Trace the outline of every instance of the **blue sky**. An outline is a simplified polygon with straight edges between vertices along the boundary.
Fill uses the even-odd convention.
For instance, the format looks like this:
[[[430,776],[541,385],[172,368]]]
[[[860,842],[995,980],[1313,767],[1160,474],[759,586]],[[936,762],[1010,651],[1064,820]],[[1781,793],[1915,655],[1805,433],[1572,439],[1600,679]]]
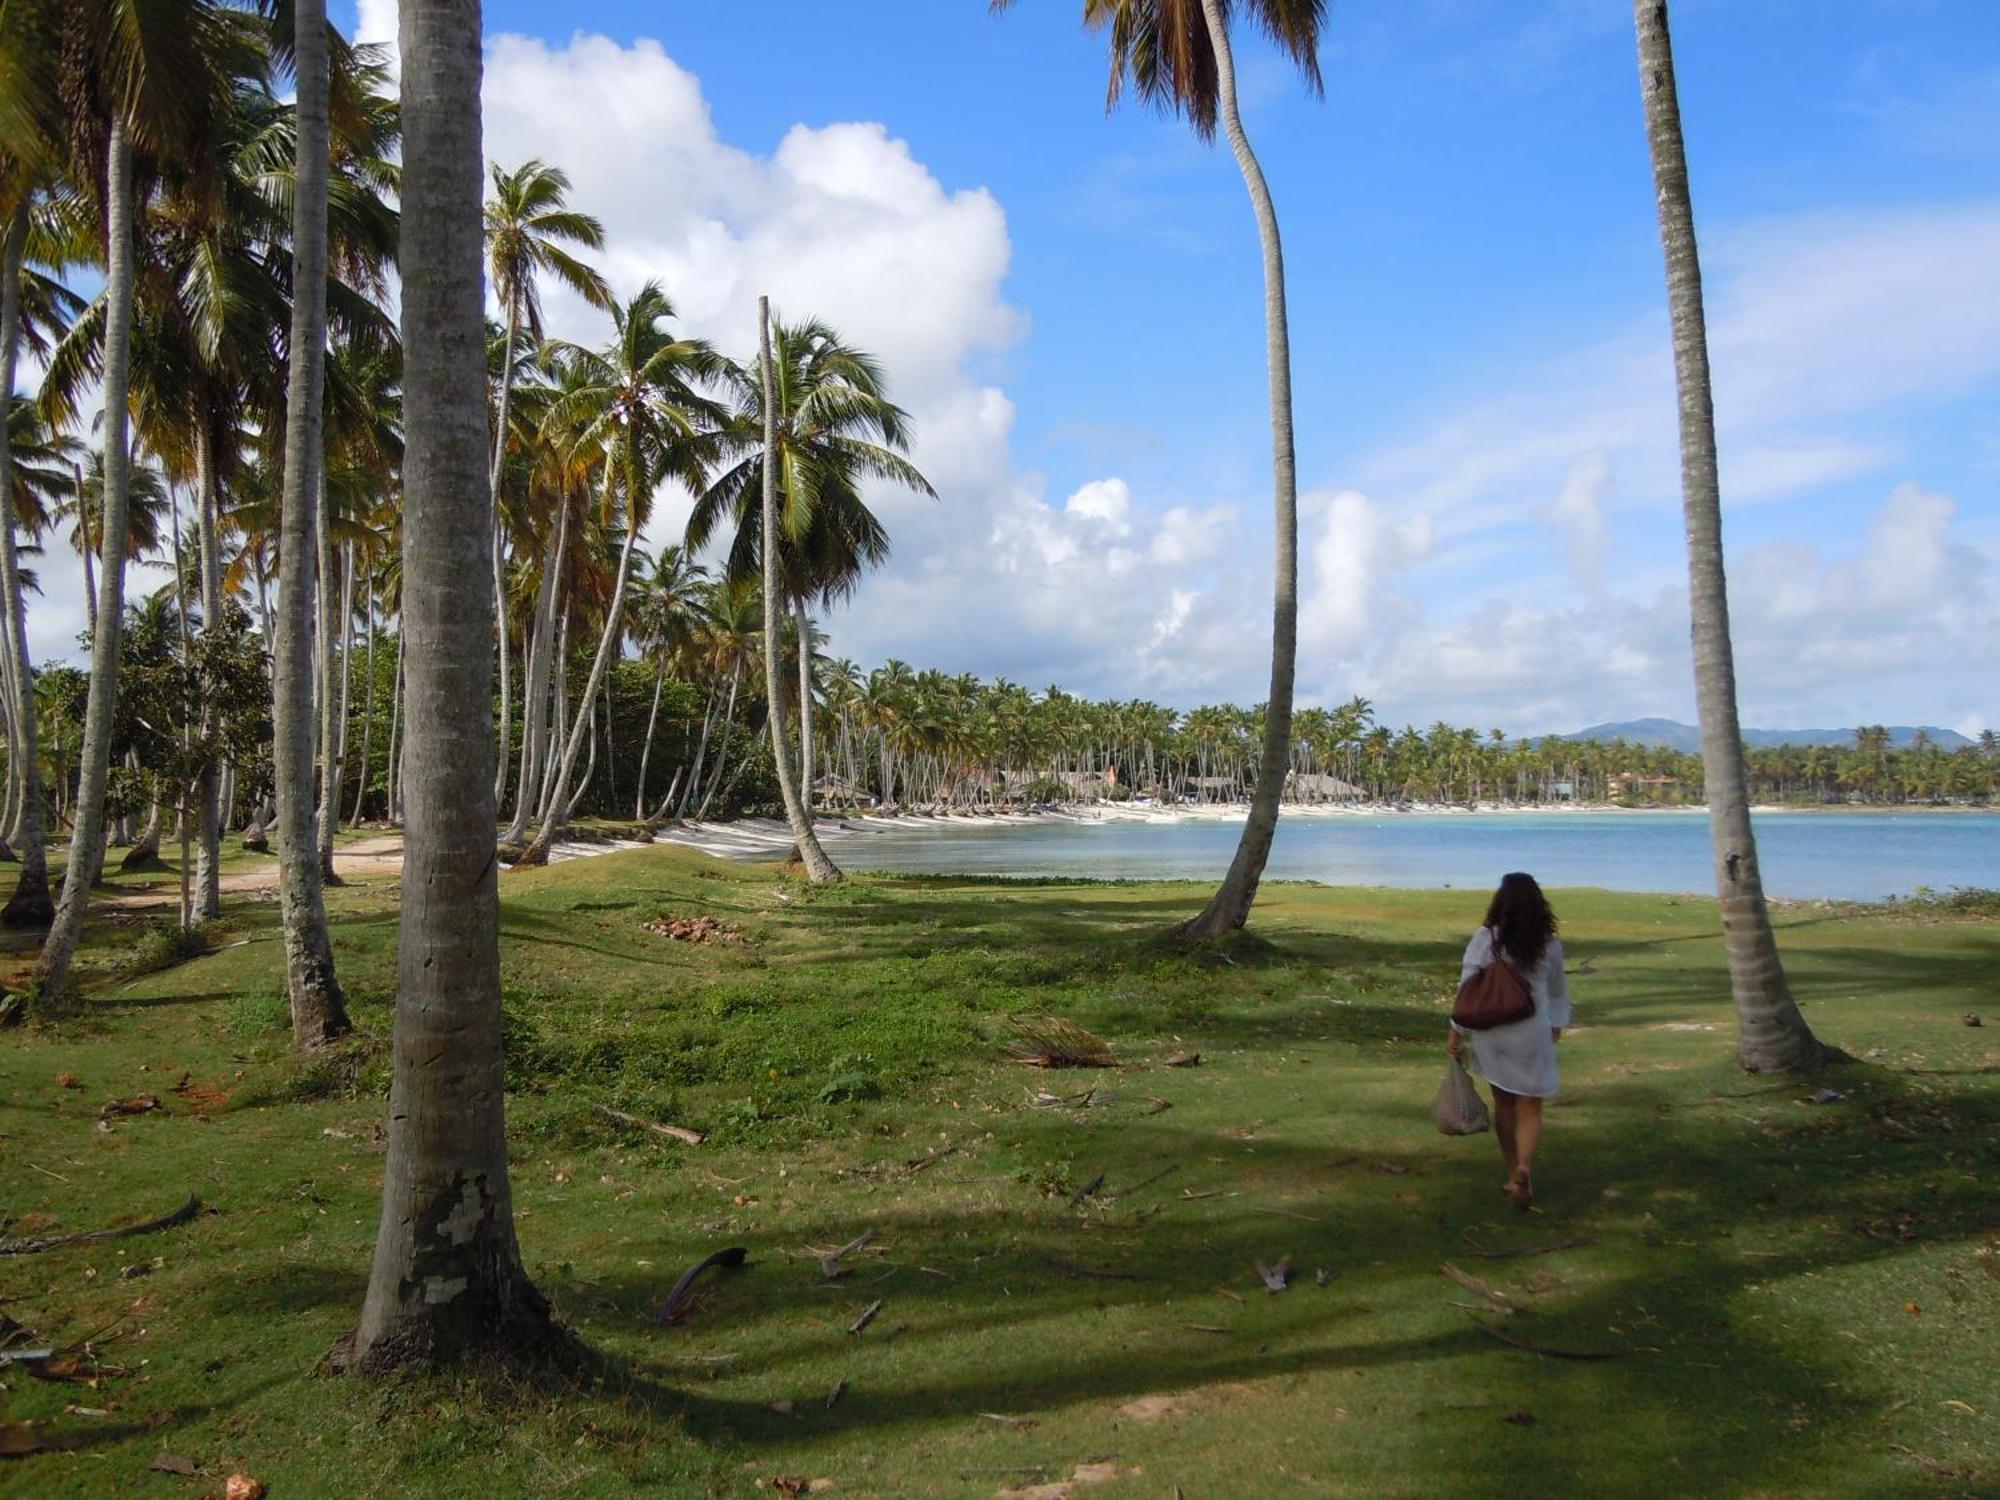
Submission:
[[[741,346],[756,292],[823,314],[887,358],[942,501],[883,495],[898,554],[830,626],[836,651],[1182,704],[1262,697],[1269,624],[1269,474],[1260,289],[1254,228],[1228,152],[1139,107],[1104,113],[1105,55],[1069,0],[1025,0],[999,20],[978,0],[870,0],[865,6],[499,3],[489,4],[488,153],[555,160],[612,232],[606,268],[623,292],[658,275],[696,330]],[[1287,241],[1302,492],[1302,698],[1334,702],[1360,691],[1390,720],[1444,718],[1531,732],[1650,712],[1692,718],[1662,279],[1627,6],[1619,0],[1345,0],[1333,6],[1319,100],[1262,44],[1242,45],[1248,124],[1271,179]],[[1676,0],[1679,75],[1709,286],[1745,721],[2000,723],[2000,8],[1989,0]],[[564,333],[601,336],[587,312],[553,300]],[[362,30],[383,34],[392,0],[365,0]]]

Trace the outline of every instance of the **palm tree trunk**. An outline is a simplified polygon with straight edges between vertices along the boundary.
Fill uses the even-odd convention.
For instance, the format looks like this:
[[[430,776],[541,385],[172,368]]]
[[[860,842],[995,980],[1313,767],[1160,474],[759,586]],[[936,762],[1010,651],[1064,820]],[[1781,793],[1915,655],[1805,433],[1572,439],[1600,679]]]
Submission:
[[[705,700],[703,721],[694,755],[687,769],[685,788],[673,812],[677,821],[685,816],[687,805],[700,783],[710,734],[717,693],[715,682],[711,679]]]
[[[97,551],[91,540],[93,534],[88,493],[83,465],[79,462],[72,464],[87,617],[87,630],[94,642],[97,623],[97,585],[94,576]]]
[[[345,754],[348,733],[351,681],[353,553],[351,541],[343,544],[338,554],[338,592],[329,581],[325,595],[329,608],[324,654],[327,676],[322,710],[323,758],[323,784],[318,827],[319,849],[324,882],[338,884],[333,859],[334,840],[340,826],[340,805],[345,776]],[[319,543],[323,560],[332,556],[329,538],[323,533]],[[330,509],[321,517],[326,531],[330,532],[332,520]]]
[[[364,591],[364,606],[366,613],[366,647],[364,657],[365,694],[363,703],[364,729],[354,809],[350,822],[358,825],[362,817],[372,759],[372,746],[375,705],[375,667],[376,625],[373,590],[372,586]]]
[[[1640,76],[1667,278],[1678,396],[1685,527],[1687,531],[1693,652],[1706,789],[1732,991],[1739,1019],[1738,1060],[1749,1071],[1814,1069],[1826,1062],[1826,1050],[1807,1025],[1790,991],[1765,903],[1749,805],[1737,704],[1722,540],[1719,480],[1702,286],[1665,0],[1634,0]]]
[[[728,753],[729,738],[734,727],[734,714],[742,673],[742,664],[740,660],[732,666],[729,691],[721,724],[722,736],[707,790],[696,812],[697,823],[705,819],[721,784]]]
[[[1212,936],[1241,929],[1247,920],[1275,834],[1289,753],[1296,651],[1297,599],[1297,509],[1289,346],[1284,269],[1279,228],[1268,187],[1243,128],[1238,107],[1234,65],[1220,0],[1202,0],[1202,9],[1216,58],[1222,122],[1254,208],[1263,255],[1268,367],[1273,452],[1275,557],[1272,667],[1259,776],[1239,846],[1222,885],[1202,913],[1182,927],[1186,937]]]
[[[221,915],[219,876],[222,837],[220,719],[218,706],[211,700],[203,703],[200,724],[204,755],[192,790],[199,830],[194,900],[197,920],[210,920]],[[219,500],[211,415],[204,407],[196,412],[195,450],[197,527],[200,551],[199,563],[204,637],[215,638],[223,629],[222,569],[219,534]]]
[[[623,606],[629,580],[631,562],[639,527],[630,514],[607,614],[589,674],[580,698],[578,717],[569,734],[540,827],[519,862],[530,865],[546,863],[547,852],[568,811],[567,790],[583,738],[591,723],[591,705],[621,637]]]
[[[814,737],[813,653],[810,621],[804,601],[800,599],[794,606],[798,641],[801,785],[801,802],[808,826],[812,824],[816,781],[815,768]]]
[[[529,819],[536,808],[548,738],[550,665],[554,649],[557,588],[566,558],[568,526],[568,504],[560,505],[553,557],[544,561],[522,698],[524,728],[522,760],[514,814],[500,842],[505,845],[518,845],[525,836]]]
[[[764,416],[762,477],[762,566],[765,670],[769,727],[776,775],[785,812],[798,852],[812,884],[841,880],[841,872],[817,840],[793,777],[784,729],[784,689],[779,650],[780,587],[778,510],[776,500],[778,459],[776,398],[772,362],[768,297],[759,297],[760,370]],[[801,704],[802,722],[808,710]]]
[[[397,633],[397,650],[392,689],[391,715],[388,735],[386,777],[386,818],[393,827],[401,822],[400,738],[405,660],[404,650],[405,634],[399,618]]]
[[[511,681],[505,583],[505,530],[502,503],[502,484],[514,369],[514,350],[519,328],[520,301],[517,288],[510,294],[495,436],[490,471],[490,488],[493,522],[492,566],[499,673],[498,746],[494,785],[495,807],[503,805],[511,757]]]
[[[318,583],[315,643],[317,766],[318,783],[314,840],[323,884],[337,884],[332,861],[334,826],[338,813],[330,807],[336,792],[336,765],[338,734],[335,674],[336,608],[338,581],[330,538],[332,520],[321,469],[315,542]]]
[[[350,1030],[331,952],[314,821],[313,623],[322,444],[322,402],[325,319],[326,196],[329,149],[324,0],[298,0],[295,7],[298,138],[293,217],[293,304],[290,337],[273,681],[275,801],[285,956],[294,1045],[303,1050],[320,1047]]]
[[[402,895],[392,1091],[379,1234],[351,1361],[364,1372],[444,1361],[475,1350],[519,1356],[552,1337],[548,1305],[526,1275],[515,1233],[505,1139],[495,825],[490,486],[481,483],[486,433],[481,264],[480,7],[475,0],[403,0],[402,330],[407,360],[404,549],[405,625],[411,636],[407,766],[409,822]]]
[[[63,993],[86,913],[90,889],[99,874],[104,853],[105,811],[118,670],[122,644],[123,588],[129,493],[130,455],[128,439],[130,350],[134,295],[133,258],[133,165],[131,148],[121,119],[113,118],[107,155],[105,328],[103,370],[103,552],[73,831],[61,898],[37,965],[36,980],[44,995]]]
[[[635,820],[645,821],[645,799],[648,767],[665,677],[665,668],[663,663],[656,667],[655,690],[653,694],[637,777],[638,784],[635,796]]]
[[[44,799],[40,776],[37,718],[18,559],[8,422],[0,419],[0,587],[4,588],[6,647],[9,670],[12,775],[18,788],[12,828],[22,866],[14,891],[0,914],[0,927],[35,930],[47,929],[55,918],[47,874]],[[25,198],[10,221],[0,253],[0,399],[11,399],[16,373],[20,326],[20,285],[28,227],[28,205]]]

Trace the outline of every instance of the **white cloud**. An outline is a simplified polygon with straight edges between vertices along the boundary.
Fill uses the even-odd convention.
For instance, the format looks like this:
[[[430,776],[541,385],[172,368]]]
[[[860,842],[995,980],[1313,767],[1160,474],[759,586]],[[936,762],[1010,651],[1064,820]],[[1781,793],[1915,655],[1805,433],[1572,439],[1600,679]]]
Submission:
[[[1603,588],[1603,563],[1609,540],[1601,504],[1613,481],[1612,467],[1608,456],[1597,451],[1580,457],[1572,463],[1563,489],[1546,515],[1565,542],[1572,574],[1578,583],[1593,592]]]

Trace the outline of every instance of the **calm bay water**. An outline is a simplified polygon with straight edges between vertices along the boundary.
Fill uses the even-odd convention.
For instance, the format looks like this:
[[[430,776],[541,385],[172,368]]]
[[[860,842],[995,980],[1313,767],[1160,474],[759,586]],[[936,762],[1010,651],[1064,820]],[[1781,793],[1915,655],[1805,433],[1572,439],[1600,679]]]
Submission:
[[[1574,813],[1566,814],[1396,814],[1282,819],[1268,872],[1272,877],[1357,885],[1487,888],[1508,870],[1527,869],[1549,887],[1583,886],[1642,892],[1712,892],[1708,821],[1700,814]],[[889,831],[841,840],[837,856],[851,868],[884,872],[1114,878],[1219,878],[1241,833],[1239,823],[1222,821],[1074,823],[1052,820],[1045,823],[974,824]],[[1918,886],[2000,888],[2000,817],[1981,814],[1815,813],[1761,814],[1755,820],[1767,891],[1783,898],[1871,900],[1912,893]]]

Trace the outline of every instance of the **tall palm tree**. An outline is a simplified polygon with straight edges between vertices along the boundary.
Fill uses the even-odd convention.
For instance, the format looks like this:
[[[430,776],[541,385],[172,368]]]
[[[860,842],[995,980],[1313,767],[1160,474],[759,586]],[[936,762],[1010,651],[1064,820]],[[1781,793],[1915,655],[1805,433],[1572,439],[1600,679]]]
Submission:
[[[209,138],[208,120],[227,106],[232,78],[249,69],[240,35],[214,0],[88,0],[60,6],[62,87],[75,139],[88,142],[88,181],[100,182],[106,278],[103,374],[104,534],[115,539],[125,534],[129,453],[131,341],[134,307],[134,230],[142,189],[141,158],[149,176],[188,144]],[[63,990],[104,850],[104,819],[123,615],[124,560],[115,547],[103,558],[74,829],[62,896],[37,967],[37,981],[48,993]],[[102,146],[102,177],[98,177],[96,151]]]
[[[504,799],[510,757],[511,687],[505,589],[504,528],[500,522],[511,399],[516,369],[514,353],[523,323],[537,345],[544,337],[537,274],[550,274],[592,305],[608,310],[613,299],[601,274],[565,250],[564,243],[601,250],[604,240],[601,221],[566,207],[570,182],[564,171],[532,159],[509,172],[495,164],[491,169],[492,190],[484,211],[487,256],[494,293],[507,312],[490,481],[496,520],[493,565],[499,646],[500,738],[495,777],[495,803]]]
[[[1769,920],[1750,815],[1728,613],[1717,456],[1701,277],[1665,0],[1633,0],[1640,76],[1665,262],[1678,394],[1684,513],[1687,534],[1694,661],[1705,784],[1733,996],[1739,1017],[1738,1060],[1750,1071],[1813,1069],[1825,1062],[1825,1049],[1808,1027],[1792,995]]]
[[[323,1046],[350,1030],[328,932],[313,799],[313,598],[323,471],[323,403],[326,320],[328,175],[330,166],[329,81],[324,0],[294,0],[297,146],[292,238],[293,282],[280,514],[279,593],[273,661],[273,757],[283,932],[294,1045],[304,1050]]]
[[[549,1308],[524,1271],[514,1227],[505,1134],[493,790],[491,496],[487,466],[480,235],[480,7],[465,0],[403,0],[400,15],[405,136],[403,194],[405,417],[403,625],[408,634],[407,832],[389,1132],[378,1237],[351,1361],[368,1372],[485,1350],[517,1355],[551,1337]]]
[[[1208,906],[1181,929],[1188,936],[1211,936],[1240,929],[1247,920],[1274,837],[1289,758],[1297,625],[1297,507],[1286,290],[1279,228],[1268,185],[1241,123],[1229,26],[1232,12],[1244,10],[1301,69],[1315,93],[1323,87],[1316,53],[1326,17],[1326,0],[1082,0],[1085,23],[1110,32],[1112,66],[1107,103],[1115,103],[1128,84],[1142,100],[1186,116],[1199,137],[1211,140],[1220,121],[1252,202],[1262,250],[1274,481],[1275,578],[1272,665],[1259,771],[1248,819],[1229,870]],[[995,11],[1007,8],[1014,0],[992,0]]]
[[[576,717],[543,805],[540,829],[520,858],[530,864],[543,861],[566,815],[570,779],[591,719],[588,710],[623,639],[622,624],[633,549],[649,518],[653,494],[659,484],[672,480],[699,494],[718,443],[723,414],[698,388],[718,375],[722,363],[705,342],[675,336],[667,330],[675,309],[657,284],[649,283],[628,303],[614,310],[614,338],[601,353],[565,343],[554,346],[553,355],[571,366],[579,378],[550,408],[548,419],[574,452],[601,460],[602,529],[608,534],[622,513],[623,541],[598,643]]]
[[[691,551],[705,547],[727,520],[734,525],[725,566],[733,579],[763,578],[773,609],[792,608],[801,648],[799,659],[801,741],[798,833],[810,835],[812,786],[810,602],[829,604],[849,594],[865,570],[887,558],[888,534],[861,496],[864,480],[887,481],[935,498],[933,486],[906,457],[912,436],[907,413],[887,397],[887,380],[879,362],[815,319],[795,325],[773,322],[768,385],[761,353],[756,370],[731,365],[724,374],[735,408],[731,430],[742,457],[701,494],[690,516],[687,538]],[[800,849],[817,880],[838,873],[815,839],[801,838]],[[775,621],[766,633],[767,679],[778,683]],[[774,753],[784,757],[781,709],[773,721]],[[763,539],[775,533],[780,545],[767,550]]]

